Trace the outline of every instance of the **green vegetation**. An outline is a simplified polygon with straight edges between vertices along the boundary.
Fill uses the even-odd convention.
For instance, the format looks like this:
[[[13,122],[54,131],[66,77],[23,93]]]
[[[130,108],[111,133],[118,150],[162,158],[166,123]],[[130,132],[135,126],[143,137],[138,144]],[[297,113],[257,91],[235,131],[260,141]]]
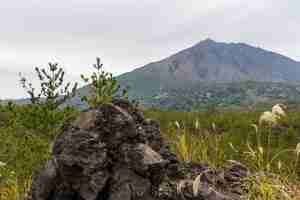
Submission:
[[[281,122],[282,126],[278,128],[262,127],[256,126],[260,112],[170,112],[155,110],[145,110],[145,116],[160,120],[163,136],[180,160],[206,163],[215,168],[222,167],[227,160],[237,160],[246,165],[253,174],[245,180],[245,199],[259,199],[263,200],[284,199],[293,199],[292,185],[297,185],[299,178],[299,161],[300,147],[299,128],[300,112],[290,113],[287,118]],[[49,156],[49,144],[58,132],[63,122],[71,119],[78,113],[71,109],[57,110],[52,114],[57,121],[55,123],[45,120],[47,116],[42,117],[37,114],[27,118],[23,117],[28,112],[38,112],[35,107],[30,105],[20,106],[11,104],[1,107],[0,116],[1,120],[0,139],[0,183],[1,199],[9,200],[20,199],[25,195],[29,187],[32,174]],[[31,120],[35,121],[48,126],[47,130],[23,126]]]
[[[227,160],[236,160],[243,163],[249,168],[253,175],[245,180],[245,186],[247,193],[245,193],[245,198],[250,200],[255,199],[265,200],[280,199],[293,199],[293,191],[290,190],[290,184],[296,184],[299,180],[299,167],[300,141],[299,124],[295,123],[300,119],[300,113],[296,112],[290,113],[286,119],[282,120],[281,126],[276,128],[266,127],[259,127],[256,125],[261,112],[245,112],[241,111],[229,112],[204,112],[198,113],[194,112],[184,112],[149,110],[144,114],[149,117],[158,119],[161,124],[161,128],[165,138],[173,150],[181,160],[206,163],[217,168],[223,166]]]
[[[300,150],[300,112],[296,111],[290,112],[286,118],[281,120],[279,127],[257,127],[260,111],[227,111],[221,112],[211,107],[207,112],[187,112],[163,111],[156,109],[144,110],[146,117],[157,119],[160,123],[164,139],[181,160],[188,161],[206,163],[215,168],[222,167],[227,160],[236,160],[247,166],[251,172],[251,176],[244,181],[245,187],[244,200],[257,199],[261,200],[294,199],[295,187],[299,183],[300,169],[299,162]],[[41,92],[35,95],[35,89],[23,79],[23,86],[27,88],[33,104],[23,105],[15,105],[11,103],[0,105],[0,200],[23,200],[30,186],[33,173],[49,158],[49,144],[59,132],[64,123],[75,118],[78,113],[74,108],[67,107],[59,108],[61,102],[73,96],[73,92],[67,89],[60,93],[58,89],[63,85],[63,70],[56,69],[56,65],[49,65],[53,76],[47,76],[45,70],[37,70],[42,87]],[[84,99],[92,106],[111,101],[114,96],[119,95],[123,96],[125,92],[120,94],[120,87],[111,74],[103,72],[99,58],[94,66],[98,70],[88,78],[82,77],[87,83],[91,83],[94,94]]]
[[[81,77],[85,83],[89,84],[90,85],[90,89],[91,91],[89,92],[90,96],[89,97],[85,96],[82,97],[82,100],[87,102],[88,103],[90,107],[95,107],[100,104],[110,102],[112,101],[113,97],[120,95],[119,97],[125,97],[127,93],[127,89],[123,89],[120,94],[121,87],[118,85],[117,80],[111,75],[113,74],[103,71],[103,65],[101,62],[100,57],[96,59],[97,63],[92,66],[97,70],[88,78],[83,75],[81,75]]]
[[[70,82],[64,85],[64,79],[65,73],[63,68],[59,68],[57,63],[48,63],[48,69],[43,68],[41,69],[37,67],[35,68],[38,78],[40,82],[40,91],[36,92],[37,89],[33,87],[32,83],[28,82],[27,79],[20,74],[21,78],[20,82],[22,86],[30,96],[30,100],[32,104],[41,104],[46,105],[48,109],[54,110],[67,101],[67,100],[76,95],[77,87],[77,82],[70,90],[71,84]]]
[[[49,153],[49,144],[54,138],[64,121],[76,116],[76,112],[72,109],[68,108],[61,110],[53,110],[47,109],[42,105],[35,105],[33,104],[21,106],[10,104],[9,105],[0,107],[0,160],[2,164],[0,167],[0,200],[6,200],[23,199],[30,186],[32,174],[42,163],[48,159]]]
[[[58,67],[57,63],[53,64],[49,62],[49,69],[45,69],[35,68],[40,84],[39,92],[32,84],[28,82],[26,78],[21,76],[21,85],[26,91],[30,98],[31,104],[19,105],[9,102],[5,105],[0,103],[0,200],[24,200],[31,184],[31,179],[33,174],[49,157],[50,148],[49,145],[58,133],[65,122],[73,119],[79,113],[76,109],[68,106],[64,106],[67,100],[75,96],[77,91],[77,83],[75,83],[71,89],[71,83],[64,84],[64,79],[65,73],[63,69]],[[120,94],[120,87],[110,73],[107,73],[102,70],[102,65],[97,57],[97,63],[93,66],[98,70],[90,76],[91,82],[92,94],[90,98],[83,97],[92,107],[104,103],[110,102],[114,96],[124,97],[127,94],[125,88]],[[86,83],[90,83],[88,78],[82,77]]]
[[[169,88],[166,86],[156,87],[155,91],[152,91],[151,94],[144,94],[144,90],[148,91],[148,87],[141,88],[143,83],[140,79],[137,84],[137,86],[132,85],[132,89],[129,93],[129,97],[135,98],[139,98],[141,102],[149,107],[159,108],[167,110],[190,111],[205,111],[209,109],[225,110],[229,111],[236,110],[242,110],[246,108],[250,110],[264,109],[265,107],[269,107],[277,103],[283,102],[288,105],[292,105],[299,108],[300,99],[299,84],[277,83],[249,82],[233,83],[200,83],[190,84],[186,83],[184,86],[176,88]],[[133,82],[134,80],[129,79],[125,81],[121,79],[124,84]],[[152,81],[155,85],[159,83],[158,81]]]

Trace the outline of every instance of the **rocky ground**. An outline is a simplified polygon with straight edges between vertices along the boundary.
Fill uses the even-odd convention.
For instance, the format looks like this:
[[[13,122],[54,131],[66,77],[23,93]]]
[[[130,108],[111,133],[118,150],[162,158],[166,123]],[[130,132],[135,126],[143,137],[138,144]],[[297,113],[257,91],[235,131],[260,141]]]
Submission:
[[[193,163],[185,163],[178,161],[175,155],[170,152],[167,145],[163,143],[160,132],[159,124],[153,120],[144,118],[141,112],[128,102],[123,100],[115,100],[110,104],[104,104],[96,108],[82,112],[74,122],[65,124],[63,129],[56,139],[53,146],[51,158],[34,176],[30,195],[32,200],[152,200],[156,199],[167,200],[191,199],[208,200],[214,200],[239,199],[242,191],[242,178],[247,177],[248,171],[242,164],[235,161],[228,161],[228,165],[220,169],[213,169],[206,165]]]

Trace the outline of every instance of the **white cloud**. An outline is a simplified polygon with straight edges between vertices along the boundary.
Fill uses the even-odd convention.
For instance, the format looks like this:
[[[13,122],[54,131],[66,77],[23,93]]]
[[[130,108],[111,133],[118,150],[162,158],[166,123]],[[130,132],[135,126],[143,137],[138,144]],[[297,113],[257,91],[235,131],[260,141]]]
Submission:
[[[300,1],[290,0],[284,1],[264,0],[254,0],[250,1],[238,0],[152,0],[141,1],[137,0],[54,0],[50,1],[42,0],[29,0],[25,1],[12,0],[1,2],[0,13],[0,69],[1,73],[0,82],[0,98],[13,97],[25,95],[18,90],[14,78],[7,78],[3,70],[31,72],[34,66],[44,66],[50,61],[57,61],[62,64],[73,79],[79,80],[79,73],[86,73],[97,55],[103,59],[106,68],[115,74],[119,74],[141,66],[149,62],[161,59],[169,55],[194,44],[208,37],[219,41],[236,42],[244,42],[276,51],[300,60],[300,54],[298,50],[300,46],[299,30],[300,16],[298,11]]]

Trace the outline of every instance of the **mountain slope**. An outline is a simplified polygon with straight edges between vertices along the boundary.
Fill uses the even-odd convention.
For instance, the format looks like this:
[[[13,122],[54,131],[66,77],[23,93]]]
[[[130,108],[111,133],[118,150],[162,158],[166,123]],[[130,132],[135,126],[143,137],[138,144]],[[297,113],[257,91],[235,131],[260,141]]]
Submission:
[[[122,85],[129,85],[131,88],[131,96],[144,98],[153,96],[164,90],[189,87],[189,85],[199,83],[226,83],[252,81],[257,82],[269,82],[292,83],[300,81],[300,63],[282,55],[275,53],[266,50],[241,43],[221,43],[208,39],[198,43],[194,46],[160,61],[152,63],[133,71],[122,75],[117,78]]]
[[[190,87],[182,88],[170,89],[159,94],[151,98],[147,98],[143,99],[143,104],[148,107],[152,107],[166,109],[172,109],[184,111],[206,110],[212,108],[219,110],[226,110],[250,108],[254,108],[258,109],[268,107],[277,103],[284,103],[292,107],[298,106],[300,103],[300,84],[277,83],[265,82],[238,82],[233,83],[204,83],[192,85]]]
[[[192,110],[196,108],[203,108],[212,106],[217,107],[247,106],[252,105],[287,101],[289,102],[300,103],[300,63],[282,55],[256,47],[241,43],[227,43],[217,42],[207,39],[190,48],[184,50],[160,61],[151,63],[133,71],[124,74],[117,77],[120,85],[130,87],[129,94],[130,98],[139,100],[143,104],[148,107],[152,106],[156,107],[181,110]],[[81,108],[86,108],[86,104],[82,102],[79,96],[69,100],[68,104]],[[79,89],[80,95],[88,95],[89,91],[88,86]]]

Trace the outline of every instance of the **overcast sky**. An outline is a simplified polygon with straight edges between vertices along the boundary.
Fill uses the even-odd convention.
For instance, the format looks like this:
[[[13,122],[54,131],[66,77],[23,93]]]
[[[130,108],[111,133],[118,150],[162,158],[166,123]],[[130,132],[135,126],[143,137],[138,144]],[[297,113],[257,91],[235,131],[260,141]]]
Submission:
[[[159,60],[187,47],[191,46],[201,40],[208,38],[224,42],[243,42],[278,52],[300,61],[300,0],[286,0],[282,1],[276,0],[50,0],[0,0],[0,99],[25,97],[25,94],[18,84],[18,72],[22,72],[33,79],[33,66],[46,66],[49,61],[58,62],[65,68],[69,80],[79,80],[80,73],[88,73],[97,56],[102,58],[105,68],[116,75],[129,71],[153,61]]]

